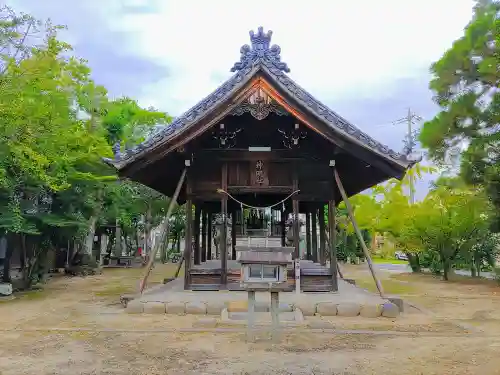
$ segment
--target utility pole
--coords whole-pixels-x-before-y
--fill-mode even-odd
[[[416,141],[418,131],[413,129],[413,125],[417,125],[417,121],[421,121],[422,117],[413,112],[408,107],[408,111],[406,116],[395,121],[394,124],[407,124],[407,133],[403,141],[404,145],[403,152],[408,156],[415,151]],[[409,176],[409,187],[410,203],[413,204],[415,200],[414,193],[414,177],[411,173]]]

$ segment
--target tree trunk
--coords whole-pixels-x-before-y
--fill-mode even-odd
[[[164,243],[160,244],[161,248],[160,249],[160,262],[164,264],[165,263],[167,262],[168,245],[169,241],[169,236],[167,235]]]
[[[105,255],[108,244],[108,236],[105,234],[101,234],[100,247],[99,259],[99,263],[102,267],[103,264],[104,256]]]
[[[451,264],[449,260],[445,256],[441,255],[441,259],[443,270],[443,280],[448,281],[451,267]]]
[[[475,256],[472,256],[470,260],[470,264],[469,265],[470,267],[471,277],[477,277],[476,268]]]
[[[3,269],[2,282],[9,283],[11,282],[10,270],[11,260],[13,253],[14,246],[11,242],[9,247],[9,240],[7,243],[7,247],[6,251],[3,265]]]
[[[93,245],[94,239],[97,220],[97,216],[92,215],[89,221],[89,226],[87,235],[85,239],[83,250],[86,255],[92,256]]]
[[[151,230],[151,209],[149,205],[148,206],[145,216],[145,231],[144,248],[143,250],[145,255],[149,254],[151,248],[150,244]]]
[[[480,277],[481,275],[481,259],[480,257],[476,257],[475,262],[475,267],[477,275],[477,277]]]
[[[116,220],[115,225],[115,244],[114,248],[113,255],[118,257],[123,255],[122,254],[122,244],[123,246],[122,239],[122,235],[121,226],[118,220]]]
[[[419,273],[421,272],[421,268],[419,259],[419,255],[417,254],[410,253],[406,253],[408,257],[408,261],[413,273]]]

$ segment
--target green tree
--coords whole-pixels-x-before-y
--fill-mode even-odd
[[[484,239],[488,232],[492,214],[490,203],[481,189],[468,187],[460,188],[452,188],[446,185],[441,185],[432,190],[424,201],[420,203],[414,215],[412,228],[410,232],[415,240],[419,240],[426,250],[437,255],[441,264],[444,279],[448,281],[450,270],[460,255],[470,258],[480,240]]]
[[[500,170],[499,135],[500,111],[500,19],[498,15],[500,11],[500,2],[495,0],[476,1],[473,18],[466,27],[463,36],[454,42],[452,46],[431,68],[433,76],[430,87],[435,94],[435,100],[442,110],[430,121],[425,123],[420,134],[420,140],[423,146],[428,148],[430,156],[436,161],[442,163],[452,154],[459,152],[461,148],[466,147],[461,159],[461,173],[467,182],[474,184],[479,183],[484,185],[488,194],[492,199],[497,208],[500,207],[500,182],[498,177]]]
[[[71,46],[57,39],[58,26],[40,22],[28,15],[16,14],[11,8],[2,7],[0,24],[0,227],[9,239],[9,258],[14,247],[20,249],[25,288],[40,280],[49,264],[47,257],[62,247],[71,247],[74,254],[82,253],[95,263],[93,251],[95,233],[115,222],[124,231],[114,242],[124,240],[130,249],[139,247],[139,232],[147,232],[161,221],[165,213],[168,199],[155,191],[129,181],[119,183],[114,169],[102,163],[101,157],[113,157],[112,145],[121,144],[125,147],[131,147],[149,135],[157,124],[164,125],[170,121],[170,116],[151,108],[143,109],[131,98],[108,99],[106,89],[92,81],[86,62],[71,55]],[[5,281],[10,279],[8,261],[2,274]],[[27,44],[34,39],[38,44]]]

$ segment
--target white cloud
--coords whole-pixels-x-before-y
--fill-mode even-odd
[[[417,76],[442,54],[461,33],[471,14],[472,0],[415,0],[411,1],[381,0],[337,1],[310,0],[306,2],[294,2],[279,0],[243,3],[229,0],[179,0],[159,3],[158,11],[150,14],[132,15],[113,21],[115,27],[132,31],[133,39],[131,49],[169,67],[170,76],[145,89],[141,102],[152,104],[176,114],[187,109],[221,83],[220,78],[229,77],[229,69],[238,58],[241,45],[249,42],[248,31],[263,25],[265,30],[272,29],[274,33],[272,42],[282,46],[282,60],[288,63],[292,71],[291,75],[298,83],[325,101],[346,95],[359,99],[385,95],[390,96],[397,78]]]

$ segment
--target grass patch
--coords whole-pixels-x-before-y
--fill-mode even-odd
[[[400,295],[409,294],[413,294],[417,292],[417,290],[415,287],[408,283],[390,279],[383,279],[380,280],[385,293],[390,294]],[[378,293],[374,280],[371,278],[356,278],[356,285],[360,287],[368,290],[371,292]]]
[[[387,258],[373,257],[372,259],[373,263],[384,264],[403,264],[407,265],[408,263],[408,261],[395,259],[396,258]]]
[[[17,300],[39,300],[44,299],[51,293],[47,290],[42,288],[37,288],[35,289],[23,291],[13,293]]]
[[[494,288],[500,288],[499,283],[495,280],[488,279],[479,277],[473,278],[473,277],[454,274],[450,275],[450,279],[448,281],[444,281],[440,275],[436,275],[429,273],[403,273],[399,274],[394,274],[389,277],[395,280],[413,282],[436,283],[448,283],[451,285],[455,284],[462,285],[479,285],[488,286]]]
[[[124,294],[128,293],[133,292],[133,288],[130,287],[125,285],[109,285],[104,288],[100,290],[95,291],[93,294],[98,297],[119,297]]]

